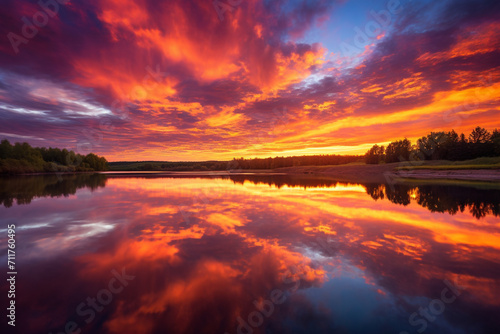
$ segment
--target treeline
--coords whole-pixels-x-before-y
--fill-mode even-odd
[[[31,173],[38,172],[75,172],[98,171],[108,170],[108,162],[104,157],[100,157],[92,153],[85,155],[78,154],[73,151],[69,151],[66,149],[38,147],[33,147],[26,143],[16,143],[13,145],[5,139],[0,142],[0,173],[9,174]]]
[[[315,155],[311,156],[298,156],[284,157],[264,158],[246,159],[242,158],[231,161],[230,166],[234,169],[271,169],[284,167],[305,166],[314,166],[337,165],[355,162],[360,160],[360,156],[350,155]]]
[[[459,135],[453,130],[446,132],[432,132],[418,140],[414,146],[408,139],[399,140],[390,143],[387,147],[375,145],[365,154],[365,160],[367,164],[377,164],[383,162],[387,163],[405,161],[444,160],[457,161],[473,159],[481,157],[487,157],[500,156],[500,132],[496,129],[491,133],[485,129],[480,127],[476,127],[467,138],[463,133]]]
[[[115,171],[215,171],[226,170],[228,165],[228,161],[213,161],[191,162],[172,162],[150,161],[145,161],[141,162],[109,162],[110,170]]]
[[[248,169],[271,169],[283,167],[336,165],[345,164],[362,160],[362,156],[324,155],[317,155],[313,156],[302,156],[284,157],[264,158],[246,159],[242,158],[229,161],[213,161],[191,162],[157,162],[153,161],[137,162],[114,162],[110,163],[111,170],[118,171],[130,171],[134,170],[141,171],[219,171],[230,170],[234,171]]]

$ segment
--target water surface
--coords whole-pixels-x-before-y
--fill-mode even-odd
[[[454,333],[498,333],[500,305],[500,185],[484,183],[344,184],[333,179],[279,175],[225,175],[167,177],[155,175],[61,175],[0,178],[0,206],[2,261],[7,262],[7,224],[16,224],[17,304],[17,333],[58,333],[78,328],[84,333]],[[7,295],[7,285],[2,284],[1,296]],[[3,321],[2,328],[14,332]]]

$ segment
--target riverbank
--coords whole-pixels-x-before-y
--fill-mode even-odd
[[[272,171],[289,174],[313,174],[334,177],[340,181],[349,182],[378,183],[382,183],[391,182],[395,180],[414,179],[430,179],[482,181],[496,182],[500,182],[500,168],[493,166],[489,168],[476,169],[473,165],[466,169],[446,168],[446,166],[434,165],[429,165],[422,169],[417,168],[413,169],[402,169],[400,163],[391,163],[389,164],[370,165],[364,164],[353,164],[334,166],[308,166],[279,168]]]
[[[233,175],[265,175],[306,175],[320,177],[327,177],[341,182],[356,183],[383,183],[408,180],[446,180],[451,181],[456,180],[475,181],[500,182],[500,167],[497,162],[498,159],[482,158],[463,162],[433,161],[427,161],[420,165],[412,165],[408,163],[394,163],[373,165],[361,163],[354,163],[341,165],[319,166],[303,166],[285,167],[273,169],[233,169],[213,171],[139,171],[135,170],[98,172],[98,173],[125,177],[137,175],[187,177],[198,176],[202,177],[211,176],[215,177]],[[65,172],[53,173],[28,173],[22,175],[59,174],[82,174],[95,172]]]

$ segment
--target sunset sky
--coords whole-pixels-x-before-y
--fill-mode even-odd
[[[83,153],[93,152],[106,157],[109,161],[134,160],[227,160],[236,157],[259,157],[311,154],[362,154],[375,143],[383,144],[406,136],[413,141],[431,131],[447,131],[451,129],[468,134],[477,125],[493,130],[500,127],[500,0],[445,0],[441,1],[381,0],[365,1],[259,0],[137,0],[37,1],[3,0],[0,12],[0,136],[13,142],[26,141],[35,146],[68,148]],[[49,5],[44,11],[40,3]]]

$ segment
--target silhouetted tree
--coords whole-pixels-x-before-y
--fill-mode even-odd
[[[446,144],[449,138],[447,134],[443,132],[432,132],[429,134],[421,138],[417,141],[417,149],[425,156],[425,160],[436,160],[445,158],[446,152]]]
[[[385,151],[385,161],[389,163],[408,160],[411,153],[412,160],[441,160],[445,159],[454,161],[472,159],[482,157],[500,156],[500,135],[499,131],[495,129],[491,134],[485,129],[480,127],[476,127],[467,138],[463,133],[459,135],[453,130],[449,132],[432,132],[419,139],[412,151],[411,144],[407,139],[391,142],[387,147]],[[372,147],[365,155],[365,159],[367,163],[377,163],[376,152],[376,148]]]
[[[11,158],[12,156],[13,147],[7,139],[5,139],[1,141],[0,146],[0,159],[4,159]]]
[[[500,130],[499,132],[496,128],[492,133],[491,137],[490,139],[494,146],[494,150],[495,154],[500,156]]]
[[[384,146],[379,146],[376,144],[366,153],[365,158],[365,162],[368,164],[378,164],[383,161],[385,156],[384,157],[385,150]]]
[[[491,136],[491,134],[485,129],[478,126],[473,130],[469,136],[469,142],[477,144],[478,143],[486,143],[490,140]]]
[[[403,161],[408,161],[410,156],[411,150],[411,142],[406,138],[403,140],[395,141],[390,143],[387,147],[385,151],[385,161],[388,163]]]

